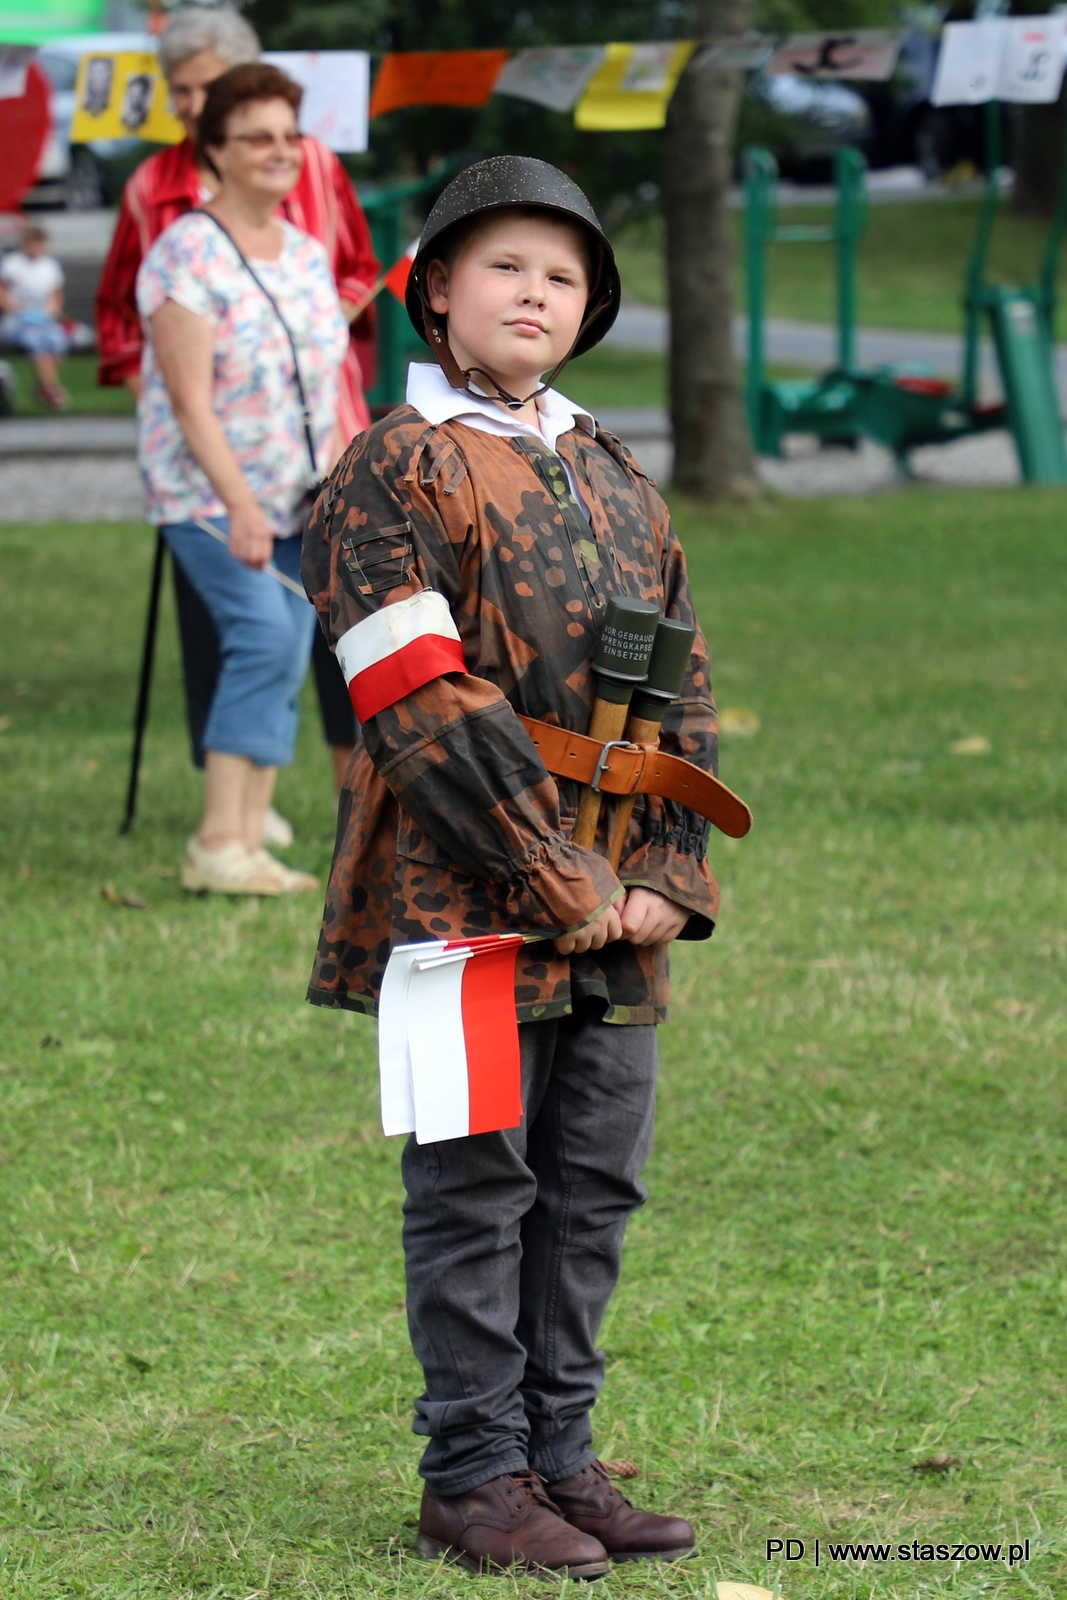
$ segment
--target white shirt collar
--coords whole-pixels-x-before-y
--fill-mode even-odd
[[[434,424],[456,420],[480,430],[506,437],[527,434],[540,439],[554,452],[559,435],[578,427],[595,436],[596,424],[592,415],[552,389],[537,398],[536,404],[541,425],[540,429],[508,412],[492,400],[454,389],[437,363],[411,363],[408,370],[406,401]]]

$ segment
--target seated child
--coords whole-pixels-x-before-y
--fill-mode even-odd
[[[666,1019],[669,941],[709,937],[719,897],[705,858],[707,826],[698,815],[652,795],[638,801],[617,876],[600,850],[571,841],[580,786],[549,774],[519,715],[585,733],[595,690],[590,666],[607,600],[623,594],[654,602],[672,619],[694,620],[684,561],[665,503],[620,442],[540,379],[600,340],[618,314],[619,282],[611,249],[584,194],[561,171],[533,158],[499,157],[471,166],[450,183],[428,217],[408,285],[408,311],[438,363],[411,366],[406,403],[353,442],[320,497],[305,537],[303,576],[349,685],[363,737],[342,792],[336,853],[309,1000],[373,1014],[391,945],[520,929],[545,933],[519,953],[516,982],[524,1109],[521,1127],[424,1145],[409,1140],[403,1155],[407,1305],[412,1343],[426,1377],[413,1428],[429,1440],[419,1468],[425,1482],[417,1549],[477,1571],[524,1570],[595,1578],[613,1561],[690,1555],[695,1533],[684,1519],[636,1511],[612,1484],[593,1451],[590,1415],[604,1376],[596,1336],[619,1273],[625,1221],[647,1196],[640,1175],[653,1143],[657,1023]],[[711,770],[718,748],[706,648],[698,633],[680,700],[668,712],[661,747]]]
[[[31,357],[39,381],[34,398],[55,410],[68,409],[69,397],[59,380],[59,359],[69,350],[69,339],[59,320],[63,307],[64,272],[60,264],[47,250],[49,236],[41,226],[31,225],[24,230],[20,248],[0,258],[0,339],[24,351]]]

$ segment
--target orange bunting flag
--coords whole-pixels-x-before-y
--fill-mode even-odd
[[[511,52],[503,49],[490,50],[392,53],[385,57],[375,82],[369,109],[371,118],[411,105],[448,105],[478,107],[487,103]]]

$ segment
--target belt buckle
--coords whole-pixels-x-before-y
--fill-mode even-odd
[[[626,739],[605,742],[602,746],[589,786],[596,792],[604,792],[601,788],[601,780],[605,772],[610,753],[614,748],[621,748],[636,751],[641,747]]]

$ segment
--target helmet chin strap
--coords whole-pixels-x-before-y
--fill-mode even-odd
[[[574,355],[575,349],[590,326],[611,302],[610,294],[604,292],[592,307],[587,306],[586,314],[569,351],[555,366],[541,385],[524,399],[509,394],[483,369],[476,367],[461,369],[448,341],[446,327],[441,325],[432,311],[420,282],[419,290],[422,306],[424,331],[431,350],[452,387],[478,398],[486,398],[485,393],[471,387],[471,379],[476,374],[485,379],[493,392],[489,397],[499,400],[508,410],[517,411],[549,390],[564,367]]]

